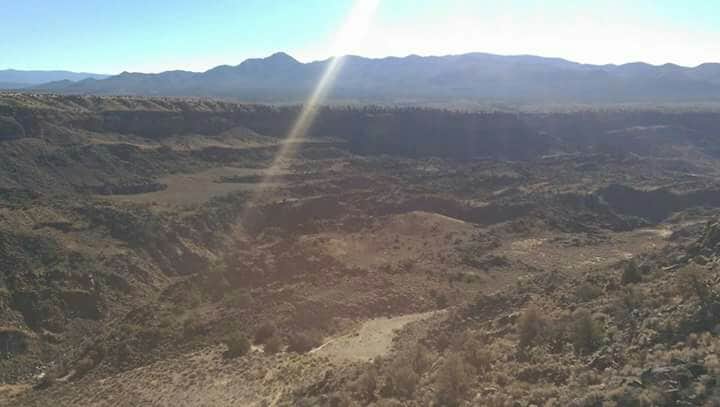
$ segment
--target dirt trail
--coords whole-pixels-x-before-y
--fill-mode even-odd
[[[369,361],[376,357],[381,356],[389,352],[396,332],[410,323],[423,320],[438,314],[438,312],[411,314],[389,318],[379,318],[366,321],[356,331],[329,341],[310,352],[319,356],[324,356],[337,361]]]

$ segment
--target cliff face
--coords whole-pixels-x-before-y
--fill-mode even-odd
[[[347,146],[354,152],[372,154],[382,153],[421,156],[442,156],[459,158],[490,157],[517,159],[532,159],[550,153],[587,151],[606,152],[610,151],[645,152],[662,153],[663,147],[671,145],[689,145],[710,153],[716,153],[716,130],[720,124],[720,112],[693,110],[611,108],[606,110],[586,110],[562,113],[471,113],[415,108],[349,107],[345,108],[322,108],[308,134],[308,138],[330,138],[348,142]],[[218,136],[225,132],[239,129],[265,137],[280,139],[286,136],[299,112],[299,107],[274,107],[205,100],[151,98],[67,96],[7,94],[0,97],[0,138],[7,140],[30,138],[61,144],[80,142],[90,133],[124,135],[157,142],[173,137]]]

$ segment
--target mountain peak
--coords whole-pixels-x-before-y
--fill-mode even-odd
[[[273,54],[266,58],[265,59],[266,61],[270,61],[288,63],[298,64],[300,62],[288,54],[284,52],[278,52]]]
[[[248,59],[242,62],[238,67],[263,67],[267,68],[268,67],[283,68],[288,66],[303,65],[291,56],[283,52],[277,52],[265,58],[254,58]]]

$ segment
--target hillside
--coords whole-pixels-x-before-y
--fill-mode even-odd
[[[90,405],[467,406],[651,406],[712,405],[720,400],[718,252],[720,204],[720,111],[672,107],[584,109],[560,112],[476,113],[414,108],[322,107],[307,135],[290,148],[296,155],[275,162],[300,108],[239,104],[221,100],[0,93],[0,406]]]
[[[6,70],[0,70],[0,89],[18,89],[30,87],[50,82],[65,81],[73,82],[90,78],[95,79],[103,79],[108,77],[108,75],[104,75],[88,73],[80,73],[65,71],[33,71],[8,69]]]
[[[342,69],[334,84],[329,100],[336,102],[429,104],[487,103],[574,103],[695,102],[720,100],[720,64],[708,63],[692,68],[669,64],[658,66],[641,63],[618,65],[585,65],[561,59],[532,56],[503,56],[479,53],[436,57],[409,56],[402,58],[393,57],[374,59],[352,56],[344,57]],[[169,96],[210,96],[257,102],[300,102],[306,99],[324,71],[329,61],[301,63],[283,52],[263,59],[249,59],[236,66],[220,66],[202,73],[171,71],[157,74],[125,73],[102,80],[88,79],[77,82],[59,82],[37,86],[37,90],[79,94]]]

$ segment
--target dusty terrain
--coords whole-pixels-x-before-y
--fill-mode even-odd
[[[720,205],[719,113],[663,109],[507,114],[364,108],[324,110],[293,156],[268,171],[298,110],[201,100],[0,94],[0,351],[0,405],[379,405],[603,406],[710,405],[720,402],[718,257],[720,228],[714,224]]]

